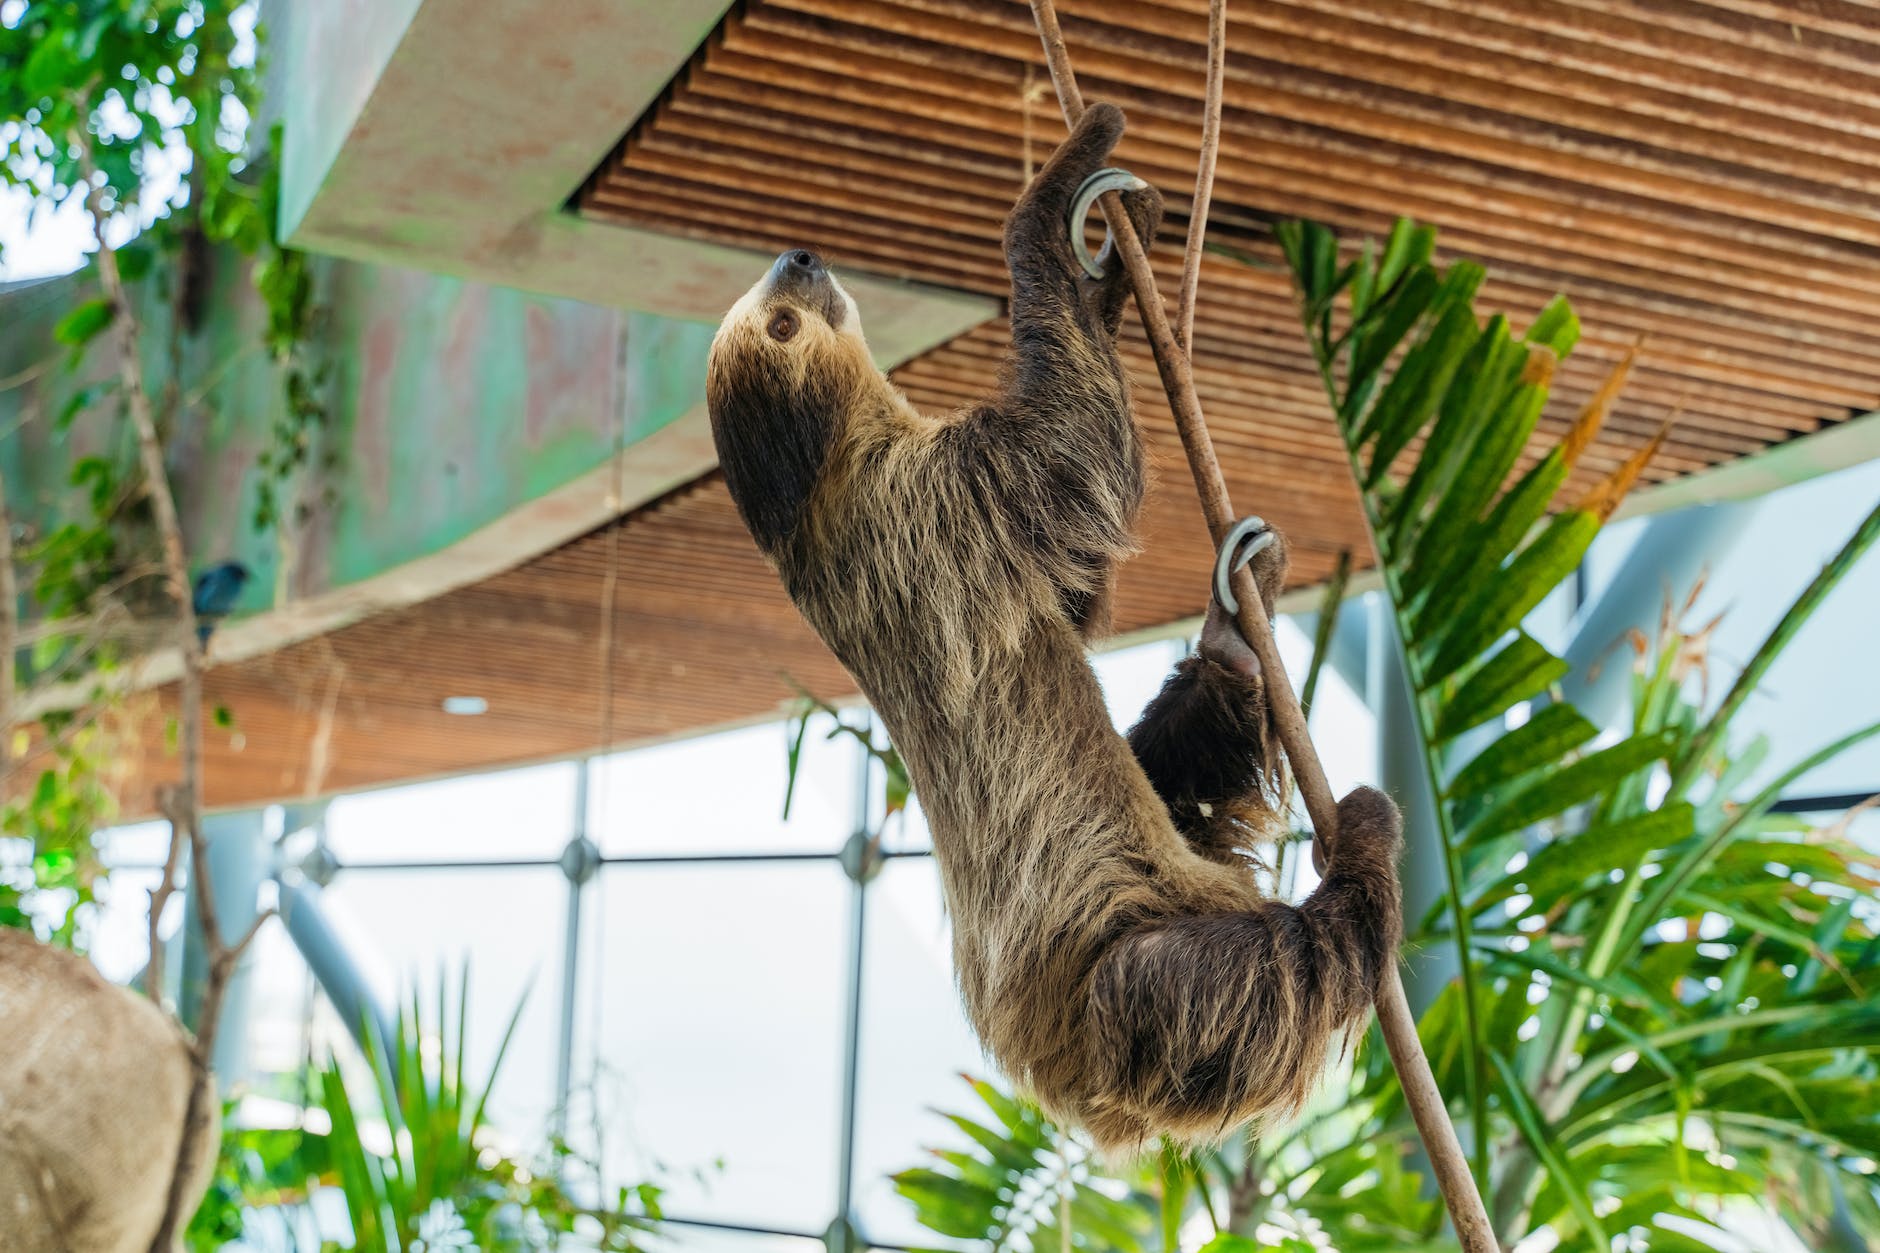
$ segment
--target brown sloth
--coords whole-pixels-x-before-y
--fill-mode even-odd
[[[1190,1142],[1216,1138],[1252,1119],[1295,1111],[1319,1080],[1332,1045],[1363,1016],[1400,940],[1397,810],[1382,793],[1363,788],[1345,799],[1322,885],[1298,908],[1263,896],[1247,848],[1283,830],[1271,807],[1273,757],[1259,664],[1215,602],[1197,654],[1182,662],[1126,740],[1113,729],[1085,644],[1104,624],[1115,565],[1128,554],[1145,483],[1144,456],[1115,342],[1128,292],[1120,265],[1087,279],[1071,251],[1068,218],[1077,189],[1103,162],[1124,128],[1117,108],[1095,105],[1022,195],[1006,225],[1012,353],[996,393],[982,405],[945,415],[919,413],[871,361],[854,303],[812,251],[786,252],[724,319],[707,371],[710,418],[727,483],[744,520],[801,611],[854,676],[904,757],[927,814],[953,925],[957,974],[968,1014],[991,1057],[1056,1116],[1082,1124],[1105,1150],[1131,1151],[1160,1133]],[[1254,561],[1267,612],[1284,576],[1284,550],[1277,544]],[[1124,195],[1141,238],[1152,239],[1162,208],[1153,189]]]

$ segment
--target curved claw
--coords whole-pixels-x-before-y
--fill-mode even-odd
[[[1249,563],[1277,539],[1277,535],[1260,517],[1251,515],[1236,522],[1225,537],[1218,549],[1214,572],[1214,595],[1229,616],[1238,616],[1239,604],[1230,586],[1232,574]]]
[[[1083,224],[1094,202],[1108,191],[1131,191],[1145,189],[1148,184],[1127,170],[1115,167],[1106,167],[1096,171],[1084,180],[1073,198],[1067,225],[1073,250],[1081,267],[1092,279],[1102,279],[1105,269],[1086,245],[1083,233]]]

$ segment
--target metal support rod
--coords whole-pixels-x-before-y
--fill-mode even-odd
[[[200,827],[213,896],[220,910],[217,921],[224,935],[240,936],[249,929],[259,911],[257,896],[261,884],[269,878],[271,849],[265,832],[263,810],[208,815]],[[250,989],[249,958],[245,954],[230,977],[222,999],[221,1015],[225,1029],[217,1032],[212,1065],[226,1087],[246,1076]],[[202,990],[209,973],[210,952],[201,929],[199,885],[192,876],[185,889],[186,923],[184,929],[183,992],[178,1002],[192,1030],[202,1003]]]
[[[853,1213],[856,1127],[859,1096],[860,1017],[862,1010],[868,885],[878,867],[872,839],[874,757],[857,747],[858,764],[853,833],[842,865],[852,883],[845,982],[845,1006],[839,1135],[837,1215],[830,1229],[831,1253],[853,1253],[858,1246]]]
[[[566,1134],[569,1103],[571,1099],[577,998],[582,896],[594,872],[593,846],[588,835],[590,773],[594,767],[594,759],[585,757],[578,765],[574,794],[571,836],[560,865],[568,881],[569,891],[564,944],[554,1115],[555,1134],[563,1138]]]
[[[321,887],[296,876],[279,879],[279,918],[343,1023],[363,1050],[367,1046],[366,1023],[369,1017],[384,1042],[395,1038],[396,1021],[392,1012],[363,975],[357,962],[326,914],[320,901]]]
[[[1382,980],[1375,1008],[1386,1044],[1465,1253],[1499,1253],[1487,1213],[1417,1035],[1398,970],[1393,964]],[[1186,350],[1176,341],[1146,252],[1117,193],[1110,192],[1100,202],[1117,250],[1131,279],[1137,305],[1188,459],[1202,508],[1217,545],[1236,517],[1204,420]],[[1243,568],[1234,576],[1241,632],[1261,662],[1276,727],[1319,841],[1334,849],[1337,829],[1336,802],[1311,742],[1299,700],[1288,679],[1251,573]],[[1064,118],[1073,127],[1085,111],[1052,0],[1030,0]]]

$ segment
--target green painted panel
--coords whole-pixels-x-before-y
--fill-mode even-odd
[[[318,288],[325,312],[316,348],[329,365],[328,502],[297,535],[293,597],[305,597],[370,578],[443,550],[607,462],[622,434],[629,446],[702,404],[705,356],[714,327],[618,311],[414,271],[326,261],[319,266]],[[253,528],[261,456],[282,409],[279,376],[258,348],[262,311],[249,286],[245,261],[225,256],[216,270],[212,321],[188,340],[184,358],[189,388],[204,388],[200,403],[180,417],[171,443],[181,509],[193,554],[202,562],[237,557],[255,570],[243,609],[271,604],[281,556],[276,538]],[[130,451],[128,422],[99,408],[61,437],[48,419],[85,380],[56,367],[0,393],[0,462],[18,518],[36,533],[77,506],[66,477],[79,456]],[[77,276],[0,294],[0,377],[14,375],[56,351],[50,330],[64,311],[90,294],[89,279]],[[166,375],[165,308],[153,307],[144,344],[146,365],[158,384]]]

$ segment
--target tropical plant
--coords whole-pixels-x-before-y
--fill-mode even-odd
[[[1410,919],[1410,945],[1451,950],[1459,973],[1424,1012],[1419,1029],[1507,1246],[1539,1232],[1564,1249],[1708,1249],[1740,1207],[1776,1214],[1811,1248],[1860,1248],[1879,1239],[1880,948],[1868,909],[1880,864],[1834,827],[1819,831],[1772,808],[1795,778],[1880,730],[1876,723],[1811,751],[1752,788],[1773,747],[1730,728],[1778,654],[1880,533],[1877,508],[1792,607],[1720,701],[1704,700],[1707,626],[1685,627],[1690,605],[1667,609],[1656,639],[1634,637],[1633,713],[1623,730],[1607,733],[1558,696],[1569,667],[1523,628],[1524,619],[1569,575],[1657,446],[1655,439],[1610,476],[1563,505],[1557,498],[1625,380],[1617,369],[1558,444],[1523,462],[1557,368],[1578,341],[1578,322],[1565,299],[1547,305],[1522,332],[1473,308],[1483,271],[1472,263],[1435,264],[1433,231],[1406,222],[1346,260],[1327,228],[1287,222],[1276,233],[1299,290],[1303,324],[1350,458],[1414,700],[1414,720],[1436,804],[1429,841],[1408,855],[1440,858],[1446,891],[1427,917]],[[1221,1217],[1223,1250],[1251,1237],[1349,1253],[1455,1248],[1415,1156],[1416,1135],[1375,1029],[1356,1048],[1351,1067],[1294,1126],[1255,1133],[1200,1157],[1195,1209]],[[1023,1178],[1006,1136],[947,1159],[949,1213],[910,1193],[924,1222],[943,1217],[950,1235],[994,1216]],[[1136,1249],[1116,1242],[1078,1232],[1080,1247]]]
[[[484,1115],[524,1006],[517,1002],[484,1082],[473,1085],[464,1073],[471,985],[464,970],[453,1028],[440,979],[434,1024],[428,1022],[415,994],[400,1010],[392,1040],[381,1040],[368,1026],[365,1056],[371,1084],[349,1078],[335,1058],[318,1071],[321,1103],[332,1123],[325,1150],[352,1223],[354,1247],[363,1253],[406,1253],[443,1247],[475,1247],[489,1253],[510,1249],[543,1249],[578,1231],[583,1245],[611,1253],[642,1250],[660,1220],[660,1188],[655,1182],[620,1186],[611,1204],[586,1204],[563,1187],[561,1170],[572,1163],[573,1150],[557,1141],[546,1170],[499,1149]],[[381,1135],[372,1118],[372,1109],[385,1121]]]
[[[487,1074],[479,1082],[467,1074],[469,983],[466,967],[451,999],[441,978],[434,1007],[426,1007],[415,992],[402,1004],[389,1041],[367,1019],[360,1065],[347,1065],[333,1053],[308,1076],[312,1107],[325,1117],[304,1118],[301,1129],[235,1129],[226,1141],[217,1180],[191,1234],[193,1247],[214,1248],[243,1232],[244,1218],[258,1208],[292,1210],[305,1206],[314,1187],[332,1187],[343,1201],[351,1228],[350,1247],[364,1253],[408,1253],[447,1248],[474,1248],[489,1253],[556,1248],[564,1237],[599,1253],[638,1253],[660,1229],[662,1188],[654,1182],[618,1185],[606,1201],[584,1195],[575,1178],[596,1179],[599,1172],[564,1140],[553,1141],[543,1161],[510,1153],[486,1117],[488,1105],[521,1014],[522,1002],[512,1012]]]
[[[932,1150],[937,1164],[904,1170],[892,1177],[898,1193],[909,1201],[922,1225],[942,1236],[970,1242],[993,1253],[1053,1253],[1074,1238],[1078,1248],[1134,1253],[1150,1248],[1160,1199],[1139,1180],[1126,1180],[1105,1173],[1076,1135],[1051,1123],[1032,1103],[1009,1095],[982,1079],[963,1076],[984,1109],[975,1118],[956,1113],[943,1115],[972,1147]]]

